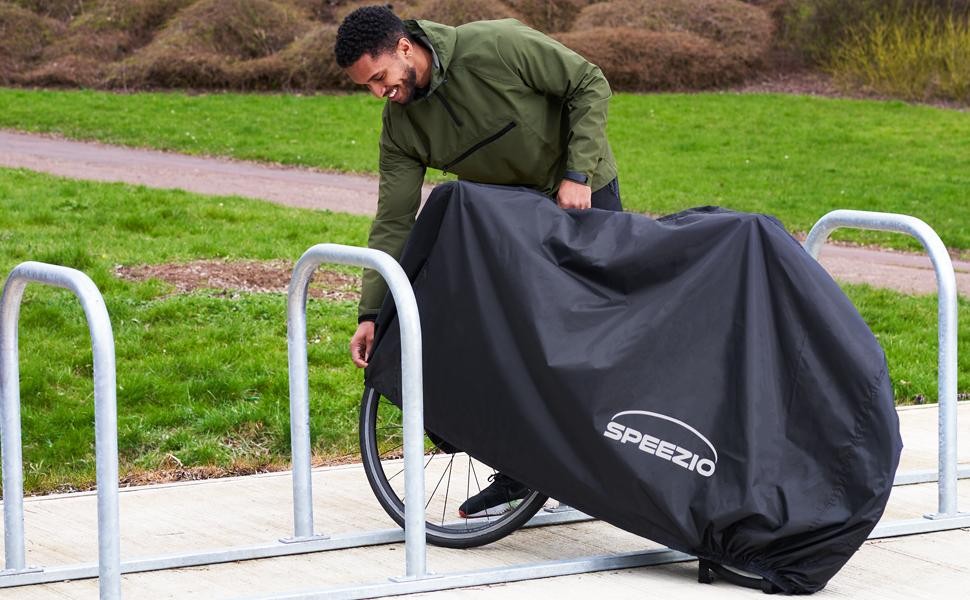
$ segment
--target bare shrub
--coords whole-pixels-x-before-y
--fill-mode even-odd
[[[108,32],[123,32],[126,36],[128,45],[134,48],[148,43],[160,29],[164,27],[170,19],[182,9],[191,4],[194,0],[103,0],[94,7],[80,15],[71,23],[70,31],[86,35]]]
[[[373,5],[393,5],[393,8],[400,8],[398,5],[413,4],[415,0],[405,0],[401,2],[380,2],[376,0],[277,0],[280,2],[293,6],[306,13],[314,20],[327,24],[337,24],[352,11],[362,6]]]
[[[33,12],[38,15],[63,21],[67,21],[82,13],[87,5],[93,4],[93,0],[12,0],[14,4],[18,5]]]
[[[574,30],[583,30],[598,27],[630,27],[656,32],[682,32],[691,33],[716,43],[728,53],[749,64],[755,63],[770,46],[774,25],[764,10],[737,0],[615,0],[591,5],[581,12],[574,25]]]
[[[108,84],[117,87],[221,87],[240,88],[245,86],[234,77],[241,72],[238,63],[270,56],[284,48],[311,28],[308,16],[291,7],[266,0],[201,0],[177,14],[151,42],[128,59],[114,66]]]
[[[89,55],[69,54],[43,63],[37,67],[26,72],[21,79],[21,83],[34,86],[49,87],[101,87],[109,65]]]
[[[293,6],[309,15],[312,19],[328,23],[332,22],[334,18],[334,12],[349,0],[281,0],[282,3]]]
[[[282,49],[309,28],[304,15],[284,5],[266,0],[200,0],[178,17],[169,29],[174,35],[185,34],[196,44],[226,56],[247,59],[267,56]]]
[[[504,4],[490,0],[424,0],[413,6],[395,7],[395,11],[404,19],[427,19],[448,25],[455,26],[475,21],[508,18],[525,19],[518,11]]]
[[[0,0],[0,82],[53,86],[103,87],[128,89],[185,88],[256,90],[294,90],[355,89],[332,59],[336,25],[352,11],[364,5],[382,4],[374,0],[13,0],[21,9]],[[771,6],[807,0],[616,0],[596,3],[592,0],[396,0],[389,3],[402,18],[424,18],[452,25],[511,16],[545,32],[563,32],[559,37],[604,67],[614,85],[629,89],[680,89],[736,81],[744,70],[758,66],[772,32],[772,20],[759,5]],[[679,71],[665,74],[657,71],[666,65]],[[614,36],[622,28],[622,40],[596,36]],[[40,15],[54,15],[64,23]]]
[[[148,43],[169,19],[193,0],[105,0],[75,18],[69,25],[65,35],[45,49],[41,66],[25,75],[25,82],[35,85],[54,86],[62,85],[92,87],[99,86],[107,74],[111,64],[125,58],[138,48]]]
[[[688,32],[657,32],[621,27],[617,28],[600,28],[556,34],[557,39],[601,68],[614,89],[645,91],[700,89],[711,88],[737,81],[743,77],[744,69],[712,41]]]
[[[214,89],[231,87],[232,78],[228,68],[228,61],[223,57],[210,53],[201,53],[195,54],[179,50],[157,49],[148,56],[138,57],[144,60],[124,61],[113,66],[106,80],[106,86],[114,88],[134,89],[157,88],[203,88]]]
[[[234,80],[244,89],[263,90],[284,89],[298,91],[308,91],[342,89],[350,90],[357,88],[337,65],[333,50],[336,33],[336,25],[328,24],[317,27],[280,52],[268,57],[239,63],[232,66]]]
[[[416,19],[414,18],[437,20],[436,17],[414,12],[413,10],[420,0],[396,0],[392,2],[381,2],[374,0],[333,0],[334,6],[330,14],[331,16],[329,22],[339,25],[350,13],[357,9],[365,6],[382,5],[389,7],[403,19]]]
[[[570,30],[576,18],[584,7],[590,4],[595,0],[506,0],[506,2],[521,14],[525,22],[536,29],[546,32],[564,32]]]
[[[345,89],[350,90],[358,88],[335,62],[334,47],[337,29],[335,25],[325,25],[315,29],[299,39],[277,55],[282,64],[286,74],[284,86],[290,89],[312,90],[327,89]]]
[[[40,60],[44,49],[63,28],[61,24],[53,19],[42,17],[24,8],[7,4],[0,4],[0,82],[5,83],[21,82],[24,71]]]

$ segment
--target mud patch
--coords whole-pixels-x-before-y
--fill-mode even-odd
[[[287,291],[292,273],[292,263],[284,260],[259,261],[255,260],[228,261],[220,260],[198,260],[185,263],[169,263],[156,265],[120,266],[115,267],[115,276],[128,281],[144,281],[155,279],[173,285],[176,293],[188,293],[201,290],[213,291],[221,295],[232,295],[240,292],[257,293],[283,293]],[[340,301],[358,301],[360,293],[360,281],[358,276],[332,270],[318,269],[311,282],[309,292],[311,297]]]
[[[134,468],[121,476],[119,482],[122,487],[138,486],[188,481],[196,481],[219,478],[235,477],[291,470],[291,464],[284,459],[272,459],[257,461],[240,460],[227,467],[209,466],[183,466],[181,460],[169,453],[154,470]],[[311,468],[317,468],[359,463],[361,459],[359,454],[333,455],[320,455],[314,454],[311,458]],[[90,487],[85,487],[84,490],[93,490],[97,487],[92,483]]]

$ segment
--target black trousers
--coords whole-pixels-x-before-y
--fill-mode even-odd
[[[591,202],[593,208],[615,211],[623,211],[620,194],[618,179],[614,178],[611,182],[592,193]]]

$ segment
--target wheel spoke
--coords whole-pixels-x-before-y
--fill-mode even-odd
[[[454,455],[452,455],[447,468],[448,474],[448,479],[446,484],[446,488],[442,511],[442,516],[441,525],[444,526],[445,515],[447,508],[448,499],[450,488],[451,475],[452,473],[454,462]]]
[[[431,494],[430,494],[427,502],[425,506],[425,510],[427,510],[435,494],[441,483],[444,479],[447,469],[446,472],[443,472]],[[429,458],[428,464],[430,464],[430,460]],[[432,457],[433,459],[433,454]]]
[[[429,543],[458,547],[474,547],[511,533],[525,512],[535,513],[538,498],[536,491],[522,503],[511,502],[500,504],[501,508],[512,509],[496,515],[490,506],[480,518],[461,518],[454,514],[456,507],[451,506],[451,482],[455,479],[456,504],[462,502],[457,470],[461,466],[463,454],[467,457],[465,499],[483,491],[483,484],[488,485],[477,473],[482,468],[482,475],[495,470],[459,449],[444,451],[431,441],[426,433],[424,443],[426,480],[436,473],[431,466],[441,470],[424,508]],[[368,479],[375,490],[381,489],[377,496],[381,505],[394,520],[403,526],[405,500],[403,483],[395,483],[405,471],[402,463],[403,433],[400,408],[368,387],[363,396],[360,415],[361,433],[361,450]],[[431,503],[442,501],[441,515],[437,515],[437,505],[431,513]],[[448,463],[434,462],[439,453],[447,457]],[[442,500],[437,499],[443,481],[445,485]]]
[[[475,480],[477,489],[478,489],[479,493],[482,491],[477,475],[477,473],[474,468],[473,458],[469,454],[469,465]],[[490,515],[488,511],[488,506],[485,510],[485,515],[486,523],[490,524]]]
[[[470,487],[471,469],[466,469],[466,502],[470,497]],[[468,528],[468,520],[467,515],[464,520],[466,528]]]

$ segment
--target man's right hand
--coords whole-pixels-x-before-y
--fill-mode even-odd
[[[366,360],[370,353],[373,343],[374,337],[375,325],[373,321],[365,320],[360,323],[350,342],[350,352],[353,363],[359,368],[365,368],[368,364]]]

